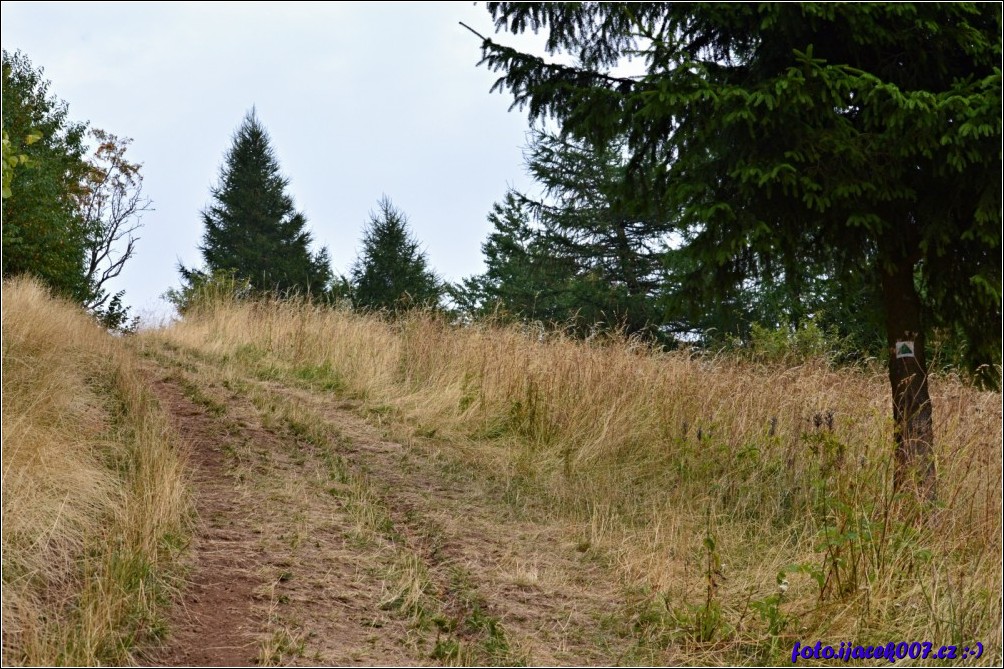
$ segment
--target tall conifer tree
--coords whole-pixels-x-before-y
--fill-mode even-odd
[[[311,234],[306,229],[306,217],[295,209],[292,198],[285,191],[290,182],[281,172],[267,132],[252,109],[247,114],[234,136],[232,145],[226,154],[218,185],[212,189],[213,202],[202,213],[205,230],[200,248],[205,264],[204,271],[179,268],[189,287],[212,274],[227,273],[245,281],[256,291],[298,292],[323,293],[332,277],[327,248],[311,253]]]
[[[505,316],[565,326],[572,322],[592,325],[587,318],[577,318],[582,310],[582,301],[578,299],[578,266],[572,258],[559,254],[543,235],[533,219],[524,196],[511,189],[501,202],[495,202],[487,220],[494,228],[482,246],[486,268],[485,273],[466,278],[459,284],[450,287],[450,296],[462,312],[475,316]]]
[[[662,206],[679,212],[678,229],[707,273],[723,277],[730,286],[756,266],[779,266],[793,293],[799,293],[803,271],[828,263],[836,280],[867,278],[861,285],[876,295],[886,332],[896,440],[896,484],[915,483],[926,498],[935,497],[933,410],[928,387],[925,336],[936,325],[950,330],[965,343],[972,364],[991,385],[1000,383],[994,372],[1001,359],[1001,97],[1002,11],[998,3],[711,3],[489,3],[488,8],[499,30],[546,32],[548,53],[570,56],[573,63],[553,62],[483,38],[483,63],[502,73],[494,88],[513,92],[515,106],[527,106],[531,117],[554,119],[564,135],[599,143],[612,137],[628,137],[626,154],[631,172],[655,177]],[[619,76],[615,67],[628,57],[644,63],[643,75]]]

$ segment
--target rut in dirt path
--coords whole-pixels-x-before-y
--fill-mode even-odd
[[[162,407],[171,417],[178,433],[189,448],[188,458],[191,484],[198,521],[193,541],[191,570],[182,609],[173,616],[170,644],[145,658],[147,663],[169,665],[243,665],[254,662],[257,624],[253,600],[256,588],[260,586],[255,574],[246,568],[256,560],[253,537],[241,523],[235,521],[243,515],[241,504],[226,474],[219,427],[206,411],[187,399],[177,386],[164,380],[155,380],[151,386]]]
[[[309,470],[288,462],[290,435],[263,427],[253,414],[235,403],[219,404],[178,369],[151,371],[152,388],[190,450],[191,487],[198,518],[192,544],[186,591],[172,617],[167,644],[142,658],[144,664],[177,665],[327,664],[331,665],[424,664],[423,659],[408,651],[408,626],[380,609],[385,584],[376,566],[381,558],[379,546],[350,545],[355,523],[330,496],[303,494],[312,484]]]
[[[166,344],[150,352],[155,391],[193,449],[194,491],[200,519],[188,592],[173,625],[169,644],[149,661],[164,664],[386,664],[579,665],[659,662],[666,659],[663,649],[648,647],[615,618],[624,608],[623,592],[611,567],[584,553],[568,526],[514,516],[499,491],[471,469],[449,447],[394,441],[378,426],[365,419],[359,403],[305,387],[257,378],[243,368],[222,368],[207,359]]]
[[[468,663],[563,665],[601,665],[637,662],[635,642],[609,623],[612,615],[624,607],[623,596],[615,573],[582,552],[581,537],[569,534],[568,526],[514,517],[495,487],[442,451],[388,441],[379,429],[352,411],[353,402],[332,401],[329,397],[274,383],[267,383],[268,392],[293,402],[316,420],[337,426],[349,446],[347,456],[365,470],[375,492],[379,495],[401,541],[428,569],[428,580],[444,610],[460,623],[481,617],[499,624],[509,651],[501,657],[481,654]]]

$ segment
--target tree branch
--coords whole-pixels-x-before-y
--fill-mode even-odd
[[[639,75],[635,77],[619,77],[596,71],[573,67],[545,61],[542,58],[521,52],[511,47],[499,44],[484,36],[474,29],[461,21],[460,25],[482,40],[482,49],[506,52],[525,58],[533,59],[539,67],[555,71],[561,74],[574,74],[618,84],[621,91],[625,92],[623,86],[635,86],[643,76]]]

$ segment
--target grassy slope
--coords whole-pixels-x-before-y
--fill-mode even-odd
[[[391,324],[380,319],[289,305],[217,305],[158,335],[208,360],[319,391],[337,389],[362,399],[370,414],[407,438],[435,439],[454,449],[470,470],[504,487],[511,513],[562,522],[581,537],[582,547],[603,553],[615,567],[625,593],[625,609],[616,613],[629,633],[652,645],[677,649],[680,662],[789,661],[793,641],[879,643],[901,640],[966,645],[980,640],[988,649],[981,662],[1001,657],[1001,396],[978,392],[951,378],[932,378],[942,506],[933,514],[892,493],[889,395],[885,375],[827,368],[822,362],[793,367],[757,366],[731,359],[697,360],[617,345],[600,346],[488,327],[455,329],[422,316]]]
[[[139,376],[123,341],[109,336],[76,307],[50,298],[39,285],[23,280],[3,284],[3,504],[2,511],[4,664],[117,664],[130,662],[136,641],[160,633],[158,608],[167,601],[167,579],[183,542],[185,503],[182,466],[173,436]]]

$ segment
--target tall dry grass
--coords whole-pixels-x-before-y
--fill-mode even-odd
[[[397,321],[292,303],[217,303],[194,310],[187,318],[155,336],[265,378],[281,378],[351,393],[385,416],[388,410],[415,435],[432,436],[453,447],[475,472],[498,485],[515,512],[562,520],[581,537],[580,548],[611,559],[634,598],[622,617],[632,632],[658,645],[685,647],[688,661],[790,661],[791,643],[921,641],[987,646],[986,659],[1001,659],[1001,394],[979,391],[948,375],[932,378],[939,475],[939,508],[932,509],[892,490],[892,432],[889,385],[882,371],[830,368],[822,359],[791,367],[761,365],[735,358],[693,358],[683,353],[657,353],[627,342],[597,345],[515,327],[453,326],[423,314]]]
[[[162,631],[157,609],[167,601],[167,577],[182,543],[186,505],[181,464],[175,440],[122,341],[111,337],[78,308],[50,297],[42,286],[27,279],[3,282],[2,509],[4,664],[119,664],[129,662],[136,640]]]

